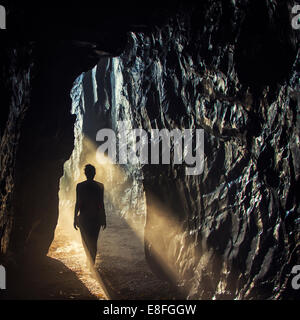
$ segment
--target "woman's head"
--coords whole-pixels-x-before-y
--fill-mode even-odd
[[[95,176],[96,172],[96,170],[94,166],[90,164],[87,164],[85,167],[84,171],[86,176],[88,180],[93,180]]]

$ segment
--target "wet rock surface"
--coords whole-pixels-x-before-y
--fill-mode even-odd
[[[186,289],[188,298],[207,299],[260,299],[297,297],[297,292],[290,287],[290,269],[299,262],[299,198],[296,191],[299,184],[299,105],[293,94],[299,79],[299,52],[297,53],[296,38],[287,25],[282,25],[282,20],[287,21],[287,7],[281,1],[273,5],[265,1],[244,7],[238,4],[223,4],[213,1],[209,1],[194,10],[188,10],[172,19],[164,27],[149,34],[131,33],[125,52],[103,65],[98,65],[99,74],[105,72],[106,83],[100,83],[103,101],[98,110],[111,116],[111,121],[128,120],[132,127],[146,129],[203,128],[205,132],[205,152],[204,173],[198,176],[185,176],[184,166],[162,166],[146,165],[142,167],[143,181],[147,202],[146,243],[146,255],[152,268],[159,274],[163,273],[162,267],[152,254],[154,242],[162,241],[161,254],[176,271],[178,284]],[[163,203],[179,227],[176,231],[159,225],[152,207],[157,202]],[[113,99],[115,91],[118,101]]]
[[[147,201],[146,244],[146,258],[157,275],[162,273],[161,267],[153,256],[152,245],[159,238],[162,245],[161,251],[176,272],[178,285],[186,289],[186,298],[207,299],[288,299],[299,298],[299,293],[291,288],[291,268],[299,262],[299,102],[296,88],[299,83],[299,34],[291,29],[290,18],[291,1],[219,1],[207,0],[193,6],[185,6],[162,25],[148,29],[142,33],[136,32],[121,36],[104,43],[93,33],[86,43],[40,41],[33,48],[21,42],[5,44],[9,49],[1,49],[3,67],[1,91],[5,93],[1,115],[1,207],[0,216],[1,264],[17,263],[15,256],[45,255],[52,241],[58,215],[58,202],[59,180],[63,173],[63,165],[72,153],[75,117],[70,114],[71,101],[69,94],[74,80],[82,72],[92,68],[103,54],[99,50],[109,51],[110,56],[122,55],[114,59],[101,60],[98,68],[102,93],[97,110],[103,112],[104,126],[112,127],[118,119],[129,120],[133,128],[203,128],[205,132],[205,152],[204,173],[198,176],[186,176],[184,166],[145,166],[140,169]],[[162,229],[156,222],[153,206],[162,202],[179,229]],[[113,116],[111,86],[116,79],[122,80],[117,118]],[[89,30],[104,27],[89,25],[80,35],[81,39],[89,36]],[[135,31],[126,22],[124,30]],[[120,33],[116,29],[107,32],[113,35]],[[144,22],[146,14],[137,22]],[[70,28],[75,35],[79,30]]]

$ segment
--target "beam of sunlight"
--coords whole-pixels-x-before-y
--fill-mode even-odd
[[[60,195],[60,212],[58,228],[67,234],[72,241],[73,248],[82,246],[80,232],[73,229],[73,225],[76,188],[77,183],[85,180],[84,171],[84,167],[88,162],[95,166],[96,170],[95,180],[99,181],[104,184],[105,192],[104,191],[106,215],[115,214],[121,216],[134,232],[143,245],[145,243],[151,244],[151,252],[160,266],[172,281],[173,283],[177,282],[179,276],[176,272],[174,266],[174,262],[168,261],[169,253],[173,250],[172,243],[164,243],[163,238],[157,239],[157,234],[172,234],[174,239],[179,233],[180,228],[179,224],[172,216],[172,212],[157,200],[153,201],[149,204],[147,209],[151,214],[151,220],[155,219],[155,232],[148,232],[145,235],[146,209],[142,212],[137,212],[124,202],[130,202],[130,195],[124,194],[128,188],[128,175],[122,167],[116,164],[112,163],[108,157],[103,154],[97,157],[103,157],[100,165],[96,159],[96,155],[97,145],[91,141],[86,137],[84,137],[80,164],[77,179],[70,179],[64,184],[61,183]],[[98,241],[98,250],[100,248],[100,253],[97,257],[97,261],[101,260],[101,231],[100,233],[100,241]],[[145,193],[141,192],[139,201],[145,202]],[[97,279],[103,284],[101,279]]]

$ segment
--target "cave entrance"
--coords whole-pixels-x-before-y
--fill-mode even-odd
[[[143,179],[141,167],[137,165],[114,165],[108,158],[100,164],[97,152],[98,145],[95,140],[97,131],[104,128],[110,128],[117,131],[117,120],[122,119],[130,126],[132,122],[130,110],[122,100],[121,91],[122,87],[120,76],[117,72],[116,66],[118,58],[106,58],[101,60],[94,69],[79,76],[74,83],[71,93],[72,103],[72,114],[76,115],[74,134],[74,149],[70,158],[64,165],[64,174],[60,181],[59,204],[59,218],[54,240],[50,249],[50,256],[61,260],[77,273],[79,278],[101,298],[110,299],[164,299],[169,298],[170,290],[166,282],[159,279],[152,273],[146,261],[144,249],[144,230],[146,214],[145,194],[143,188]],[[100,231],[98,242],[98,252],[96,260],[96,276],[91,274],[89,270],[79,231],[75,231],[73,227],[76,190],[76,184],[85,180],[84,171],[84,166],[89,163],[96,167],[95,180],[104,184],[104,199],[107,222],[107,228]],[[125,113],[127,118],[123,119]]]

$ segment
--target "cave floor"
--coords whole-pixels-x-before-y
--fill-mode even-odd
[[[62,270],[57,271],[61,276],[61,278],[57,278],[56,284],[54,281],[54,285],[61,288],[54,294],[49,295],[54,299],[74,299],[78,300],[95,299],[103,300],[107,298],[101,286],[95,278],[91,274],[86,264],[86,259],[84,251],[80,243],[69,236],[58,227],[56,231],[55,238],[49,250],[48,255],[50,257],[61,262],[69,272],[65,272]],[[70,273],[76,276],[76,281],[70,279]],[[53,290],[51,286],[49,290]]]
[[[14,272],[9,274],[8,285],[7,290],[1,291],[0,300],[92,300],[106,299],[106,298],[98,282],[90,277],[89,273],[82,265],[81,251],[75,249],[72,253],[68,251],[72,244],[67,237],[61,235],[54,240],[47,256],[41,257],[35,260],[31,259],[26,259],[22,265],[22,267],[18,266]]]
[[[111,299],[134,300],[160,300],[175,299],[174,291],[169,284],[161,280],[154,275],[150,269],[146,261],[144,251],[144,243],[143,238],[144,225],[142,221],[136,223],[127,221],[114,214],[107,216],[107,227],[103,232],[101,229],[99,238],[98,249],[99,253],[97,257],[96,266],[101,278],[105,284],[105,286]]]
[[[49,250],[48,256],[61,262],[78,279],[72,283],[68,276],[68,272],[61,270],[57,273],[61,275],[61,279],[57,278],[57,283],[53,282],[53,286],[60,286],[60,290],[54,290],[56,293],[49,293],[49,298],[58,299],[95,299],[142,300],[163,300],[176,299],[174,292],[168,283],[157,278],[151,271],[145,259],[143,240],[143,224],[140,222],[135,224],[129,223],[124,219],[114,214],[107,215],[107,227],[105,231],[101,230],[98,243],[98,253],[96,263],[97,272],[92,275],[86,263],[86,257],[81,243],[68,236],[66,232],[58,226],[56,230],[55,238]],[[83,287],[88,290],[82,290]]]

